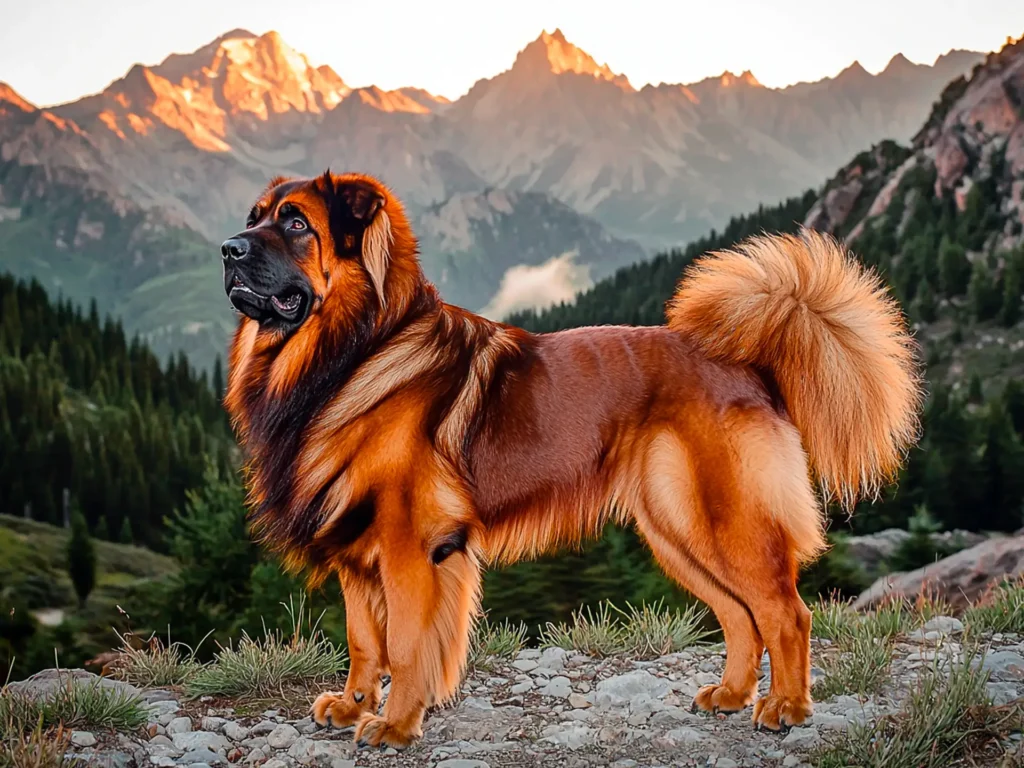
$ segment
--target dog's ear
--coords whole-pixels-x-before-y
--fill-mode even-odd
[[[358,252],[373,284],[382,306],[385,302],[384,286],[390,259],[390,250],[392,242],[391,223],[386,211],[386,197],[380,189],[369,181],[360,179],[337,179],[327,171],[318,182],[327,203],[331,233],[338,255],[354,255]]]

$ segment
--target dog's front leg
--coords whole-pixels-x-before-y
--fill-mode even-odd
[[[444,702],[457,692],[464,667],[472,623],[477,610],[481,576],[477,559],[466,546],[465,533],[461,532],[461,546],[453,548],[450,541],[459,541],[460,531],[426,542],[407,528],[384,541],[379,563],[387,607],[387,652],[391,673],[391,689],[381,717],[370,713],[363,714],[356,726],[356,739],[362,744],[376,745],[384,744],[398,748],[408,746],[422,735],[422,723],[427,707]]]
[[[326,692],[319,695],[312,705],[312,717],[319,726],[329,725],[339,728],[355,724],[364,713],[376,713],[381,699],[381,675],[387,670],[386,639],[386,608],[382,587],[361,574],[343,570],[339,575],[344,596],[349,664],[349,671],[343,692]]]

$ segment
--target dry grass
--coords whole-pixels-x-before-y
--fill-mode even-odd
[[[192,678],[201,668],[201,664],[196,660],[196,650],[182,643],[167,641],[166,645],[156,636],[152,637],[141,647],[135,647],[131,635],[117,635],[121,641],[120,654],[111,674],[114,678],[142,687],[162,687],[182,685]]]
[[[693,605],[682,611],[665,609],[660,602],[635,607],[627,603],[625,611],[607,601],[599,604],[595,611],[588,608],[574,612],[570,622],[557,624],[549,623],[541,630],[540,647],[558,647],[600,657],[623,654],[639,659],[652,658],[684,649],[705,640],[710,634],[703,625],[708,610]]]
[[[972,633],[991,632],[1024,634],[1024,577],[1001,583],[988,591],[977,603],[966,611],[963,617],[964,626]]]
[[[993,707],[985,695],[986,674],[981,669],[982,652],[975,648],[967,648],[957,663],[939,660],[919,679],[899,713],[864,724],[854,724],[839,742],[823,748],[815,755],[814,764],[824,768],[855,766],[866,768],[943,768],[971,758],[972,753],[985,754],[985,760],[973,764],[992,765],[990,750],[994,740],[1021,726],[1021,711],[1019,707]]]
[[[211,664],[200,667],[185,682],[185,691],[188,696],[215,695],[255,695],[259,696],[284,695],[284,686],[292,684],[317,684],[344,671],[347,663],[347,654],[328,640],[318,628],[319,618],[314,623],[306,614],[303,598],[296,609],[291,603],[287,607],[294,627],[290,636],[264,629],[264,637],[255,639],[244,633],[237,646],[221,647]]]
[[[28,732],[10,722],[2,726],[6,735],[0,741],[0,768],[62,768],[66,762],[64,757],[70,741],[70,732],[60,725],[44,729],[41,718],[32,730]]]
[[[489,661],[495,658],[513,659],[526,645],[528,627],[522,622],[518,625],[512,625],[507,618],[504,622],[492,623],[485,615],[477,624],[470,648],[468,666],[483,669],[489,668]]]
[[[814,698],[821,699],[842,694],[864,696],[879,692],[890,677],[890,668],[893,657],[893,643],[890,637],[874,637],[867,625],[857,625],[851,632],[840,636],[833,651],[823,657],[820,664],[825,673],[825,679],[814,686]]]
[[[6,740],[30,733],[37,727],[45,729],[61,726],[68,728],[110,728],[124,730],[132,730],[145,724],[147,720],[145,706],[139,697],[124,691],[103,686],[99,680],[89,683],[75,682],[70,677],[68,682],[55,690],[54,694],[45,698],[35,698],[4,688],[0,693],[0,739]]]

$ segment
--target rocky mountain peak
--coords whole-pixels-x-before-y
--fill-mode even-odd
[[[912,71],[919,66],[910,61],[903,53],[897,53],[889,61],[883,71],[883,74],[896,75],[902,75]]]
[[[556,28],[552,33],[544,32],[520,52],[513,66],[513,72],[518,71],[530,76],[556,75],[568,73],[591,76],[596,79],[611,82],[626,90],[633,90],[628,80],[624,75],[616,74],[605,64],[600,64],[590,55],[567,40],[561,30]]]
[[[744,70],[740,75],[736,75],[730,71],[727,70],[720,76],[719,81],[723,87],[735,87],[740,86],[763,87],[750,70]]]
[[[0,81],[0,112],[4,111],[8,106],[12,106],[23,112],[32,112],[37,111],[37,107],[25,99],[19,94],[7,83]]]

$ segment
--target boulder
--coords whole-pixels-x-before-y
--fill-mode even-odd
[[[923,593],[942,598],[955,608],[963,608],[983,595],[987,589],[1005,579],[1024,575],[1024,535],[1019,533],[1015,535],[992,538],[927,566],[910,572],[891,574],[880,578],[854,601],[853,606],[858,609],[870,609],[892,595],[901,595],[912,599]]]

